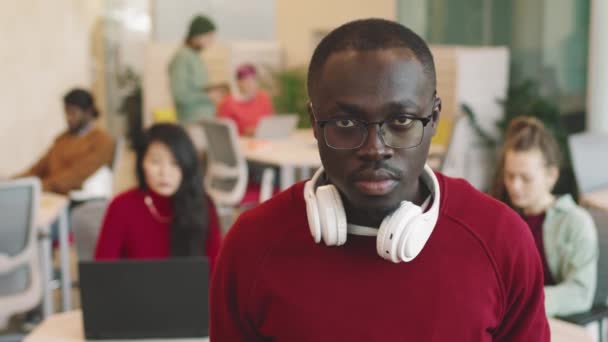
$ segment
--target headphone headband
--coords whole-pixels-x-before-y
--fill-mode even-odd
[[[376,242],[377,253],[382,257],[393,262],[411,261],[419,254],[429,238],[438,219],[440,200],[440,190],[437,178],[429,166],[425,164],[421,178],[422,182],[431,190],[432,205],[426,212],[422,211],[421,207],[407,201],[403,201],[399,208],[385,218],[379,228],[362,227],[348,224],[339,192],[333,185],[318,185],[320,179],[324,172],[322,167],[317,170],[312,179],[305,183],[304,196],[306,202],[308,222],[311,234],[317,244],[322,240],[329,246],[339,246],[346,242],[348,230],[369,236],[377,235]]]
[[[437,216],[439,211],[439,194],[440,190],[437,178],[431,167],[425,164],[423,171],[421,175],[421,178],[424,183],[429,189],[433,198],[433,202],[430,209],[424,214],[430,214],[434,211],[433,215]],[[305,183],[305,197],[307,193],[314,195],[315,189],[321,177],[324,173],[324,168],[321,166],[315,173],[311,179]]]

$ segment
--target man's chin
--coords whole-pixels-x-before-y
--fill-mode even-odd
[[[388,198],[384,196],[382,197],[372,197],[370,196],[365,198],[356,200],[351,202],[354,208],[363,213],[372,217],[386,217],[397,209],[400,205],[400,201],[395,201]]]

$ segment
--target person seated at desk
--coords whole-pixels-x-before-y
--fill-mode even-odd
[[[173,257],[207,256],[211,268],[217,255],[221,239],[221,234],[219,222],[214,205],[204,192],[202,181],[203,177],[200,162],[197,158],[194,146],[184,129],[178,125],[164,123],[152,126],[144,135],[142,146],[137,152],[137,163],[136,170],[139,187],[120,194],[112,200],[106,212],[96,247],[95,260],[128,259],[153,259]]]
[[[596,228],[590,215],[575,203],[570,195],[556,196],[551,193],[559,175],[559,147],[556,141],[539,120],[529,117],[520,117],[512,120],[505,136],[505,141],[497,175],[492,191],[492,195],[508,204],[520,213],[530,228],[543,264],[545,292],[545,310],[549,316],[563,316],[587,311],[591,308],[596,288],[597,266],[599,254]]]
[[[48,151],[28,170],[15,177],[22,177],[35,176],[41,179],[44,191],[66,194],[81,187],[84,181],[105,165],[109,165],[113,157],[114,143],[112,137],[95,125],[95,121],[99,114],[91,94],[87,90],[77,88],[68,92],[63,99],[68,130],[57,137]]]
[[[238,129],[240,135],[253,136],[260,120],[265,117],[272,115],[273,111],[273,106],[270,98],[268,94],[259,88],[257,76],[257,71],[254,65],[250,64],[245,64],[238,67],[236,73],[237,83],[240,95],[240,98],[232,95],[225,96],[218,106],[217,116],[223,118],[228,118],[234,120]]]

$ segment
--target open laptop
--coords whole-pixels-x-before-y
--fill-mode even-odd
[[[80,262],[79,267],[81,295],[85,335],[88,340],[172,338],[208,337],[209,317],[208,299],[209,269],[207,260],[192,258],[148,261]]]
[[[260,139],[276,139],[287,138],[294,132],[297,127],[299,118],[297,114],[279,114],[262,118],[258,123],[255,134],[255,138]]]

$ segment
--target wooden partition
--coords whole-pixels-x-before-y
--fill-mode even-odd
[[[433,45],[431,49],[434,56],[437,73],[437,91],[442,100],[443,107],[439,130],[434,140],[435,143],[447,145],[449,141],[454,120],[461,113],[460,106],[467,103],[478,117],[482,127],[491,132],[496,132],[496,123],[502,116],[503,110],[498,101],[506,98],[509,78],[509,50],[505,47],[474,47]]]

